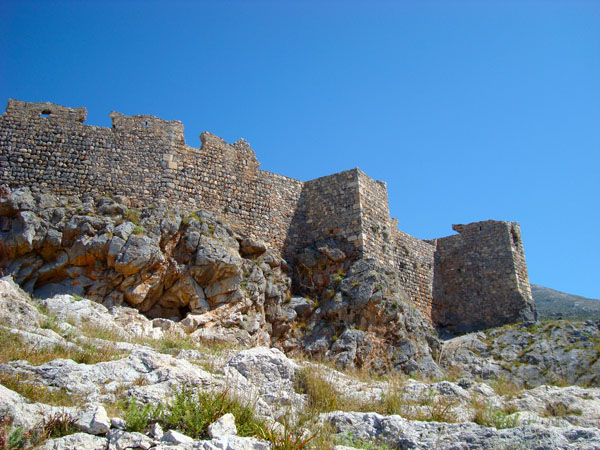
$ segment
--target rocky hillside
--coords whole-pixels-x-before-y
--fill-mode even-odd
[[[299,251],[299,263],[295,269],[264,243],[236,233],[215,214],[204,211],[187,212],[157,208],[141,210],[130,208],[126,198],[59,198],[45,194],[34,196],[25,188],[5,192],[0,199],[0,268],[34,297],[48,298],[61,292],[83,296],[107,307],[130,306],[151,319],[169,319],[178,323],[181,330],[194,341],[273,346],[291,354],[305,353],[315,357],[333,360],[338,366],[347,368],[368,367],[380,372],[399,371],[433,377],[441,374],[435,361],[441,345],[432,326],[410,302],[400,286],[397,274],[371,260],[354,258],[329,241]],[[298,286],[292,291],[292,274]]]
[[[215,450],[358,449],[457,449],[521,448],[600,449],[600,388],[542,386],[527,390],[474,380],[424,382],[400,376],[377,379],[340,372],[322,364],[290,359],[277,349],[264,347],[237,349],[229,346],[197,344],[185,331],[182,323],[167,319],[150,319],[131,307],[115,306],[110,308],[77,296],[57,295],[43,300],[30,298],[8,276],[0,280],[0,448],[37,448],[46,450],[93,449]]]
[[[532,294],[535,302],[539,320],[561,319],[578,320],[596,320],[600,319],[600,300],[593,299],[565,293],[541,286],[532,284],[531,286]]]
[[[262,242],[237,233],[217,215],[203,211],[181,211],[162,208],[134,210],[125,198],[86,198],[33,195],[26,189],[0,190],[0,347],[0,449],[38,448],[46,450],[97,449],[213,450],[376,449],[600,448],[600,322],[557,321],[527,326],[514,325],[442,340],[426,318],[410,303],[396,273],[370,259],[359,259],[329,240],[301,249],[289,263]]]
[[[539,323],[529,326],[517,324],[465,335],[444,342],[440,363],[446,370],[471,379],[476,378],[487,380],[505,380],[520,386],[533,387],[545,384],[595,386],[600,385],[600,321],[576,322],[561,320]]]

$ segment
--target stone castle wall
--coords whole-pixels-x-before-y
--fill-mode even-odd
[[[33,191],[48,191],[64,195],[125,195],[137,207],[159,204],[186,210],[205,209],[218,213],[239,232],[265,241],[291,259],[297,250],[328,239],[334,240],[348,253],[358,257],[373,257],[383,264],[397,268],[407,294],[426,315],[443,324],[468,323],[479,324],[485,317],[473,318],[472,305],[480,305],[490,311],[500,310],[503,320],[515,317],[531,297],[522,247],[518,225],[505,222],[493,222],[500,225],[469,225],[458,235],[429,242],[418,239],[398,230],[398,221],[390,218],[386,183],[373,180],[357,168],[305,182],[262,170],[254,152],[244,140],[230,144],[209,133],[201,134],[201,148],[186,146],[181,122],[167,121],[149,115],[129,116],[111,112],[112,128],[85,125],[86,108],[69,108],[49,103],[30,103],[10,100],[5,114],[0,117],[0,184],[29,186]]]
[[[433,290],[434,303],[432,317],[435,322],[441,325],[465,330],[505,324],[522,320],[531,320],[536,317],[532,307],[530,288],[519,227],[517,223],[492,220],[464,225],[456,225],[452,228],[460,234],[438,239],[436,245]]]

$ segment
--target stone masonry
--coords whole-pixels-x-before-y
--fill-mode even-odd
[[[453,227],[459,234],[431,241],[423,241],[400,231],[397,220],[390,218],[386,183],[373,180],[357,168],[305,182],[258,169],[260,164],[248,143],[242,139],[232,144],[206,132],[201,135],[202,147],[196,148],[186,146],[182,123],[146,115],[128,116],[112,111],[112,128],[84,125],[87,109],[66,107],[49,103],[33,103],[9,100],[6,111],[0,118],[0,183],[11,187],[28,186],[34,192],[50,192],[63,195],[124,195],[138,208],[161,204],[186,210],[205,209],[220,214],[234,229],[250,237],[262,239],[290,259],[302,248],[330,239],[355,257],[370,257],[398,270],[406,291],[415,305],[437,324],[461,329],[478,328],[519,320],[532,320],[535,316],[518,223],[490,221]]]

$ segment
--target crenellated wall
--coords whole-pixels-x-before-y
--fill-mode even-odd
[[[66,107],[49,103],[29,103],[10,99],[6,111],[0,118],[0,184],[30,187],[34,192],[48,191],[63,195],[125,195],[136,208],[159,204],[186,210],[205,209],[221,214],[238,232],[264,240],[291,259],[299,249],[331,238],[351,256],[375,258],[382,264],[396,268],[406,291],[414,304],[436,323],[457,328],[472,328],[530,318],[533,304],[519,229],[517,223],[489,221],[455,227],[460,234],[431,241],[423,241],[400,231],[397,220],[390,218],[386,183],[372,179],[357,168],[305,182],[262,170],[254,152],[244,139],[231,144],[205,131],[201,136],[201,148],[186,146],[183,125],[177,121],[167,121],[148,115],[129,116],[111,112],[112,128],[85,125],[86,109]]]

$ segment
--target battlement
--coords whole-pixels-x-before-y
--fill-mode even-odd
[[[497,319],[487,313],[495,309],[484,305],[498,305],[502,321],[514,320],[532,302],[519,228],[515,223],[490,221],[452,227],[460,234],[431,241],[423,241],[398,230],[398,220],[390,218],[386,183],[372,179],[357,168],[305,182],[262,170],[253,150],[243,138],[231,145],[207,131],[201,134],[201,148],[192,148],[185,143],[183,123],[145,115],[127,116],[117,112],[111,112],[112,128],[83,125],[87,112],[85,108],[70,108],[50,103],[32,103],[9,100],[6,111],[0,118],[0,185],[28,186],[32,191],[71,195],[124,195],[135,206],[164,205],[169,208],[206,209],[220,214],[240,233],[264,240],[292,260],[301,248],[332,239],[349,255],[372,258],[397,269],[407,294],[421,310],[438,323],[458,327],[464,325],[480,327]],[[472,310],[472,304],[483,305],[482,314]],[[470,319],[459,319],[464,312]]]
[[[32,102],[25,102],[13,99],[9,99],[5,114],[16,119],[25,120],[45,119],[46,118],[53,119],[65,123],[72,122],[77,123],[81,123],[85,122],[87,115],[87,111],[85,107],[71,108],[47,102],[42,102],[38,103]]]

